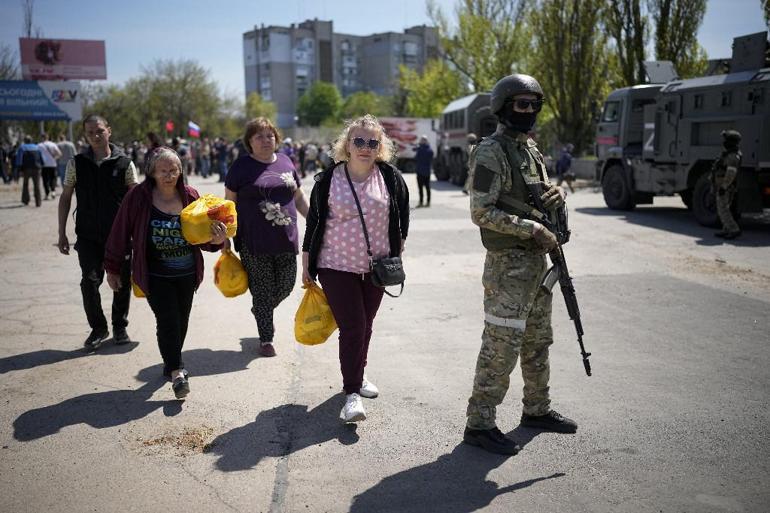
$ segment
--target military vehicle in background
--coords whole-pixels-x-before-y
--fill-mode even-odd
[[[467,138],[468,134],[473,133],[479,138],[490,135],[496,130],[497,120],[490,110],[490,93],[477,93],[454,100],[443,110],[440,125],[439,150],[435,157],[434,172],[438,180],[447,180],[456,185],[463,185],[467,179],[468,145]]]
[[[601,181],[605,202],[610,209],[631,210],[638,204],[652,204],[654,196],[679,195],[701,224],[714,227],[718,222],[714,195],[709,179],[712,163],[722,152],[722,130],[737,129],[742,135],[741,149],[743,156],[742,165],[738,175],[737,212],[760,213],[770,206],[770,46],[766,32],[734,38],[732,59],[721,63],[730,67],[728,73],[683,80],[677,78],[670,62],[645,63],[651,84],[632,86],[613,91],[606,100],[598,123],[596,136],[597,178]]]
[[[415,160],[416,148],[422,135],[427,136],[429,144],[436,155],[438,150],[437,145],[437,137],[435,131],[435,120],[430,118],[385,117],[381,117],[380,121],[387,134],[396,146],[396,166],[405,173],[412,173],[416,171],[416,164]]]

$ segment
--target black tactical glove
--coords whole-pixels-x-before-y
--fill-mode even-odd
[[[564,205],[564,195],[561,187],[552,185],[542,194],[541,199],[546,209],[558,208]]]

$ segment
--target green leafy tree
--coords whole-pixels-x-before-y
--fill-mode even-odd
[[[326,120],[337,118],[342,102],[340,94],[335,85],[327,82],[318,81],[313,83],[309,89],[298,99],[297,114],[301,125],[319,126]]]
[[[252,92],[247,97],[245,107],[246,119],[253,119],[259,117],[264,117],[275,122],[277,111],[277,109],[274,103],[263,99],[258,93]]]
[[[615,58],[617,59],[618,79],[614,85],[618,87],[622,87],[645,83],[646,75],[643,63],[646,59],[646,47],[649,37],[649,19],[640,0],[608,0],[604,14],[605,26],[614,43]]]
[[[596,104],[602,101],[608,92],[609,85],[606,79],[609,67],[607,52],[607,37],[601,26],[601,16],[605,4],[603,0],[541,0],[533,16],[537,61],[544,64],[531,73],[540,82],[547,100],[547,110],[542,117],[553,116],[554,132],[560,141],[573,143],[578,153],[588,147],[593,136],[594,126],[592,113]]]
[[[372,92],[359,91],[350,95],[344,100],[339,113],[339,117],[343,119],[348,119],[357,117],[368,113],[377,116],[384,116],[388,114],[390,109],[389,98],[378,95]]]
[[[204,134],[221,135],[226,122],[234,114],[226,109],[227,103],[219,96],[217,84],[211,79],[208,71],[192,60],[167,61],[159,60],[142,69],[141,75],[122,84],[93,88],[87,92],[87,113],[101,113],[110,121],[114,139],[118,141],[141,140],[149,130],[164,134],[166,121],[172,120],[176,128],[168,136],[186,136],[188,121],[193,121],[201,127]],[[242,112],[243,105],[238,105],[238,111]]]
[[[527,64],[526,59],[530,52],[529,43],[531,36],[525,15],[533,0],[458,0],[455,9],[456,22],[453,26],[434,0],[428,0],[427,8],[429,16],[438,29],[443,57],[452,63],[457,70],[469,80],[474,91],[488,91],[501,78],[517,70],[525,70]]]
[[[684,78],[702,75],[707,70],[707,54],[697,41],[697,33],[702,23],[706,7],[706,0],[649,0],[649,6],[655,27],[655,51],[657,60],[669,60],[673,63],[679,75]]]
[[[411,116],[433,118],[438,117],[443,109],[450,101],[467,93],[467,89],[460,73],[446,64],[443,60],[431,60],[425,66],[422,74],[402,65],[400,69],[400,87],[407,92],[407,113]]]
[[[763,8],[764,14],[765,22],[769,30],[770,28],[770,0],[760,0]]]

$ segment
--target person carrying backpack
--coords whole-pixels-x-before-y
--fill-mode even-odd
[[[38,145],[33,143],[31,136],[24,136],[24,142],[17,150],[15,162],[15,166],[21,170],[23,177],[22,195],[21,200],[24,205],[28,205],[30,200],[29,191],[29,183],[30,179],[33,181],[34,193],[36,207],[40,207],[42,202],[41,187],[41,172],[43,165],[43,158]]]

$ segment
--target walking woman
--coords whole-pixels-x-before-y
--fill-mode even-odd
[[[361,397],[373,398],[378,395],[378,388],[365,377],[365,370],[373,323],[383,296],[383,289],[372,283],[369,258],[362,223],[353,193],[359,200],[369,237],[373,258],[400,256],[403,250],[409,223],[409,193],[400,172],[388,162],[393,154],[393,144],[376,118],[367,114],[348,123],[333,146],[332,155],[336,164],[315,176],[303,245],[302,272],[304,282],[309,283],[318,277],[339,327],[339,356],[346,402],[340,414],[342,421],[349,422],[364,420],[366,416]]]
[[[281,139],[278,131],[268,119],[261,117],[247,123],[243,140],[246,153],[236,159],[227,173],[225,184],[225,198],[235,202],[238,216],[238,233],[235,238],[235,247],[248,274],[249,288],[252,295],[252,312],[256,320],[260,342],[259,353],[266,358],[276,356],[274,345],[275,328],[273,318],[275,309],[291,292],[296,282],[298,244],[297,211],[306,218],[308,210],[308,201],[300,187],[301,183],[292,160],[284,154],[276,152]]]
[[[109,286],[116,291],[122,287],[130,287],[131,283],[121,283],[120,268],[126,257],[133,250],[132,273],[134,282],[143,291],[156,318],[158,343],[164,364],[164,374],[172,380],[172,388],[177,398],[182,399],[190,393],[188,374],[181,359],[181,352],[185,340],[194,293],[203,279],[203,258],[200,250],[219,251],[226,238],[226,226],[218,221],[212,225],[212,239],[210,243],[191,246],[182,236],[179,216],[183,208],[199,197],[198,191],[183,184],[181,161],[171,148],[159,147],[154,152],[147,168],[147,177],[142,184],[134,188],[125,196],[114,222],[106,245],[104,263]]]

